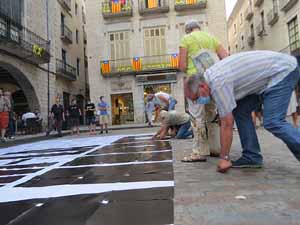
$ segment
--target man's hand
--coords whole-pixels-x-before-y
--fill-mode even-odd
[[[232,165],[231,161],[223,160],[225,159],[220,159],[218,163],[217,170],[217,171],[221,173],[225,173],[230,169]]]

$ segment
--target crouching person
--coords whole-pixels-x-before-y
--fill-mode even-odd
[[[193,135],[193,133],[191,127],[191,119],[188,113],[180,113],[176,111],[172,110],[173,111],[168,111],[162,110],[161,112],[160,110],[159,118],[158,118],[161,123],[161,127],[159,131],[153,136],[153,139],[164,139],[168,134],[169,129],[172,127],[176,127],[177,132],[175,138],[180,139],[184,139],[189,137]]]

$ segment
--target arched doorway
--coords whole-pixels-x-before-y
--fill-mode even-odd
[[[10,91],[12,93],[13,105],[13,109],[18,115],[22,115],[25,112],[37,110],[40,110],[40,107],[38,99],[33,86],[24,74],[18,69],[12,65],[6,63],[0,62],[0,88],[2,88],[6,91]]]

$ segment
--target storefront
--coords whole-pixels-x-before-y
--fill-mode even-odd
[[[111,101],[112,125],[129,124],[135,123],[134,122],[134,113],[133,98],[133,94],[131,93],[124,93],[120,94],[112,94],[111,97]]]

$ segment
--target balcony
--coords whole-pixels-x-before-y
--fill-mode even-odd
[[[254,4],[256,7],[260,7],[264,1],[265,0],[254,0]]]
[[[251,6],[250,6],[246,9],[245,14],[245,16],[246,20],[250,21],[252,18],[254,14]]]
[[[285,12],[289,11],[299,0],[282,0],[278,1],[280,2],[280,9]]]
[[[50,43],[33,32],[17,23],[8,17],[4,14],[0,12],[0,49],[8,53],[8,54],[30,62],[34,64],[44,64],[50,62]]]
[[[255,39],[254,34],[251,34],[248,38],[247,40],[248,44],[250,47],[254,46],[255,42]]]
[[[169,55],[152,56],[140,57],[136,57],[132,59],[109,60],[105,61],[101,61],[101,72],[103,76],[114,75],[134,75],[152,73],[168,72],[173,71],[177,71],[178,67],[179,59],[178,54],[171,54]]]
[[[116,18],[125,17],[132,17],[133,13],[132,6],[132,1],[128,0],[122,2],[120,1],[114,2],[116,1],[106,1],[102,2],[102,14],[105,20],[106,19]]]
[[[265,33],[265,31],[264,27],[262,23],[260,23],[256,28],[256,32],[259,37],[263,37]]]
[[[72,3],[71,5],[71,0],[58,0],[59,2],[62,6],[63,7],[68,11],[70,12],[71,11],[71,7]]]
[[[72,36],[72,31],[65,25],[61,25],[61,39],[65,42],[69,44],[72,44],[73,41]]]
[[[279,18],[278,9],[279,8],[275,7],[269,11],[267,15],[267,21],[270,26],[272,26],[277,22]]]
[[[169,0],[139,0],[139,11],[140,15],[147,15],[154,14],[165,13],[169,12],[170,8],[169,7]]]
[[[206,9],[207,7],[207,0],[176,0],[175,3],[175,10],[178,12],[189,10],[193,10],[193,9],[197,10]]]
[[[64,78],[71,81],[76,81],[77,79],[77,77],[76,68],[59,59],[56,59],[56,71],[57,75],[59,75]]]

